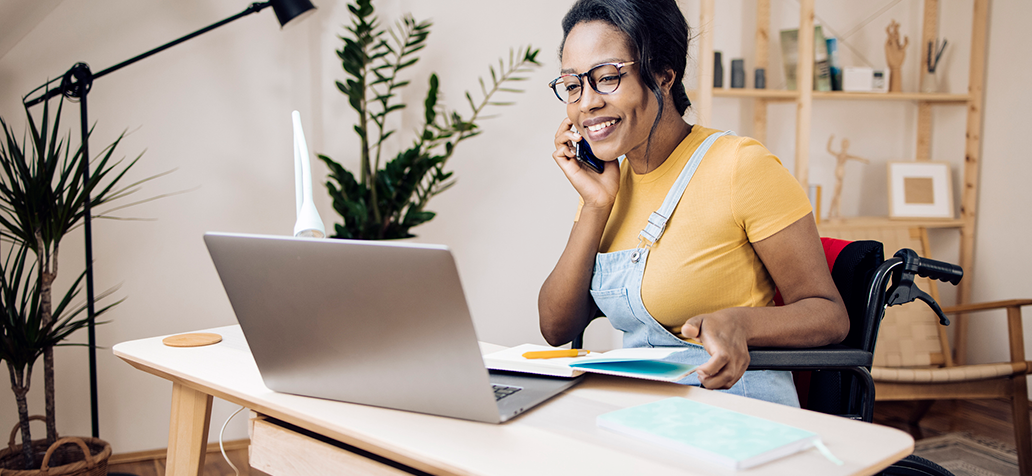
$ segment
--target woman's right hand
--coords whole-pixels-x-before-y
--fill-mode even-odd
[[[573,129],[573,122],[568,117],[563,119],[555,136],[555,151],[552,156],[583,200],[585,207],[610,209],[615,202],[619,186],[619,163],[616,159],[604,161],[604,168],[601,174],[597,173],[582,165],[576,158],[576,150],[574,145],[582,139],[581,135]]]

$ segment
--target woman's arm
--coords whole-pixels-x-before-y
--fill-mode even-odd
[[[538,303],[540,331],[550,345],[557,346],[569,342],[586,328],[591,319],[597,312],[597,308],[589,292],[595,257],[604,227],[609,215],[609,209],[589,209],[585,206],[581,211],[580,220],[574,224],[566,247],[555,267],[541,287]]]
[[[597,310],[589,291],[595,257],[619,187],[619,165],[615,160],[607,161],[601,174],[583,168],[575,159],[575,153],[570,145],[582,138],[572,129],[572,121],[566,117],[562,122],[555,136],[556,150],[552,156],[585,202],[573,227],[566,248],[552,272],[543,284],[539,294],[539,323],[542,335],[550,345],[561,345],[570,341],[585,328]]]
[[[830,274],[813,216],[809,214],[771,236],[752,245],[773,279],[786,305],[773,307],[736,307],[693,317],[682,327],[682,335],[700,340],[712,358],[696,370],[703,385],[708,388],[728,388],[741,378],[749,364],[748,346],[817,347],[842,341],[849,331],[849,320],[845,307]]]

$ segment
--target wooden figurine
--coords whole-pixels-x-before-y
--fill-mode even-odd
[[[841,193],[844,180],[845,166],[846,162],[850,160],[854,160],[867,164],[868,160],[848,154],[849,140],[844,138],[841,142],[841,150],[837,153],[832,150],[832,146],[834,135],[831,135],[828,142],[827,148],[830,153],[837,158],[837,162],[835,172],[835,184],[832,201],[829,210],[829,219],[840,218],[840,205]]]
[[[901,67],[905,57],[905,49],[909,43],[909,38],[905,36],[901,45],[900,41],[899,28],[900,26],[894,19],[887,28],[888,37],[885,46],[886,58],[890,73],[889,76],[889,92],[902,92],[901,71]]]

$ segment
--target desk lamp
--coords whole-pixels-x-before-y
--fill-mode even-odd
[[[22,98],[26,109],[60,95],[71,98],[78,98],[80,105],[82,153],[81,168],[85,183],[90,183],[88,142],[89,124],[87,110],[87,95],[91,88],[94,80],[150,56],[238,19],[271,6],[281,27],[314,13],[315,8],[310,0],[272,0],[253,3],[242,12],[165,44],[94,74],[86,63],[77,63],[63,75],[48,82],[35,89]],[[88,337],[91,399],[92,437],[99,438],[95,328],[95,300],[92,263],[92,239],[90,198],[89,187],[84,192],[84,201],[83,205],[86,272],[86,291],[88,320]],[[34,99],[28,97],[44,88],[44,93]],[[49,89],[51,84],[60,80],[60,87]]]

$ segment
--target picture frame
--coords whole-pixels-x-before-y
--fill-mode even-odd
[[[955,219],[954,211],[950,163],[941,162],[911,162],[888,162],[889,217],[899,219],[914,218],[937,219]]]

